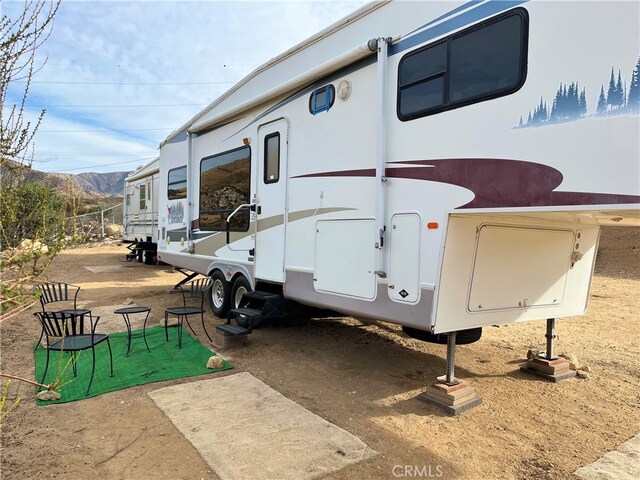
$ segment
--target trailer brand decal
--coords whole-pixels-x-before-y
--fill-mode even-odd
[[[184,218],[184,208],[182,202],[174,202],[167,206],[168,212],[168,224],[182,223]]]
[[[559,192],[553,191],[562,183],[563,174],[553,167],[532,162],[500,159],[465,159],[422,160],[390,162],[390,165],[403,165],[403,167],[386,166],[385,176],[391,178],[401,178],[430,181],[455,185],[465,188],[476,194],[472,201],[457,208],[491,208],[524,207],[626,204],[640,203],[640,196],[581,192]],[[375,177],[375,168],[354,170],[327,172],[297,176],[292,178],[332,177]]]

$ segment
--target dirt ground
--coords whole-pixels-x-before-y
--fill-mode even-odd
[[[223,352],[236,368],[215,376],[247,371],[304,407],[361,438],[380,455],[329,476],[338,479],[400,478],[407,477],[541,479],[577,478],[570,473],[600,457],[640,431],[640,231],[614,228],[603,233],[587,315],[559,320],[557,351],[575,354],[591,370],[590,379],[574,379],[555,384],[521,373],[518,368],[530,347],[544,348],[545,322],[533,322],[486,329],[480,342],[457,348],[456,375],[470,381],[485,400],[482,405],[453,418],[415,399],[422,387],[444,372],[445,347],[409,339],[396,326],[352,319],[289,319],[255,331],[248,346]],[[210,378],[203,376],[141,386],[73,403],[37,408],[32,387],[21,386],[17,393],[23,400],[3,423],[1,432],[2,478],[216,479],[211,469],[145,393],[164,386]],[[92,307],[117,305],[130,296],[137,304],[153,306],[152,319],[159,321],[164,308],[179,299],[167,290],[182,277],[167,266],[122,263],[126,249],[120,245],[68,250],[57,257],[49,278],[82,286],[80,304]],[[2,371],[33,378],[32,345],[40,330],[30,312],[0,324]],[[223,322],[209,314],[209,326]],[[229,405],[229,415],[242,414]],[[252,452],[238,452],[238,461]]]

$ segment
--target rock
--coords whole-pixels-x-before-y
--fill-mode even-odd
[[[206,368],[213,369],[221,368],[224,366],[224,362],[222,358],[219,357],[214,355],[210,357],[207,363]]]
[[[116,237],[122,236],[123,232],[123,226],[121,225],[110,223],[111,224],[106,224],[104,230],[106,236],[111,236]]]
[[[580,370],[586,372],[590,372],[593,370],[587,365],[583,365],[585,366],[581,366],[578,370]]]
[[[134,300],[131,298],[129,297],[124,300],[123,305],[132,305],[134,304]]]
[[[33,250],[36,251],[40,252],[41,254],[46,255],[48,252],[48,247],[44,244],[39,241],[35,241],[33,244]]]
[[[528,360],[532,360],[540,357],[540,352],[538,349],[532,348],[528,350],[527,354],[527,358]]]
[[[585,379],[589,379],[590,378],[590,374],[584,371],[580,370],[578,370],[576,374],[577,377]]]
[[[584,367],[580,364],[576,355],[568,353],[560,355],[560,356],[566,359],[570,362],[569,365],[570,369],[575,371],[580,370],[584,370]]]
[[[36,395],[37,398],[42,401],[51,401],[60,399],[61,397],[60,393],[54,390],[43,390]]]
[[[34,241],[30,239],[25,239],[20,242],[17,248],[18,252],[25,253],[30,252],[39,253],[43,255],[48,253],[48,247],[39,241],[37,240]]]
[[[18,249],[22,250],[26,250],[31,249],[33,245],[33,241],[30,239],[24,239],[19,243],[18,248]]]

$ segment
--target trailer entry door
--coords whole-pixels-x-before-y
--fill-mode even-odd
[[[284,261],[285,249],[287,178],[288,140],[288,124],[285,119],[281,119],[261,126],[258,131],[258,162],[256,185],[257,222],[255,248],[255,279],[284,283]]]

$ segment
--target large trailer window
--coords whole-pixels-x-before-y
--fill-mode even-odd
[[[517,9],[507,14],[472,27],[441,41],[405,55],[399,62],[397,112],[399,119],[405,121],[513,93],[521,87],[526,77],[527,54],[528,18],[525,9]]]
[[[201,230],[219,231],[226,230],[226,217],[240,205],[249,203],[250,191],[250,164],[251,151],[249,145],[223,153],[202,159],[200,167],[200,213],[199,222]],[[249,227],[249,208],[244,211],[239,212],[232,218],[230,231],[247,231]]]
[[[183,166],[169,170],[168,175],[168,200],[186,198],[187,194],[187,167]]]

